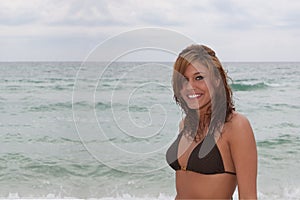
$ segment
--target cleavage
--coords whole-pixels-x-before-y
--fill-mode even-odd
[[[177,154],[178,160],[179,165],[184,168],[187,168],[188,162],[189,159],[191,154],[203,140],[199,141],[200,142],[195,142],[195,141],[188,138],[183,135],[181,136],[184,136],[180,138],[178,146],[178,150]]]

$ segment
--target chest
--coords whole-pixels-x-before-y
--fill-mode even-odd
[[[223,156],[225,156],[227,161],[227,155],[229,152],[228,145],[223,139],[219,138],[217,140],[213,137],[208,137],[203,139],[202,141],[198,142],[193,141],[183,136],[179,139],[177,154],[178,162],[180,166],[183,170],[196,168],[195,169],[201,168],[210,169],[215,169],[216,171],[220,171],[224,170]]]

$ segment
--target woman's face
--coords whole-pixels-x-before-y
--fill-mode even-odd
[[[212,86],[211,83],[210,73],[207,67],[206,67],[202,64],[198,62],[188,65],[184,74],[184,79],[182,87],[180,93],[184,100],[187,104],[190,109],[195,109],[202,110],[206,111],[207,107],[210,105],[211,99]]]

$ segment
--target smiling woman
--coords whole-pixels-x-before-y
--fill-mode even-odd
[[[210,101],[210,95],[208,87],[209,82],[210,83],[209,79],[207,82],[204,78],[210,79],[207,76],[209,73],[207,68],[201,64],[199,63],[195,63],[195,68],[193,65],[189,65],[186,70],[184,78],[187,79],[182,82],[183,86],[180,92],[182,97],[189,107],[195,109],[204,109],[209,105]],[[193,92],[193,88],[192,84],[199,89],[198,90],[198,91]]]
[[[216,56],[214,51],[207,47],[202,45],[192,45],[183,50],[175,62],[173,76],[173,83],[174,97],[176,102],[183,110],[186,115],[180,124],[180,132],[177,138],[168,150],[166,155],[168,163],[176,172],[176,186],[177,194],[176,199],[231,199],[234,191],[237,185],[240,199],[257,199],[256,185],[257,171],[257,157],[256,144],[253,132],[249,122],[246,117],[236,112],[232,100],[232,92],[227,82],[227,76],[220,62]]]

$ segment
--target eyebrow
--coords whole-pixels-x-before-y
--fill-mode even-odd
[[[195,72],[193,75],[193,76],[201,74],[205,75],[205,73],[203,72]],[[186,76],[183,77],[188,78]]]
[[[204,72],[203,72],[197,72],[192,75],[205,74]]]

